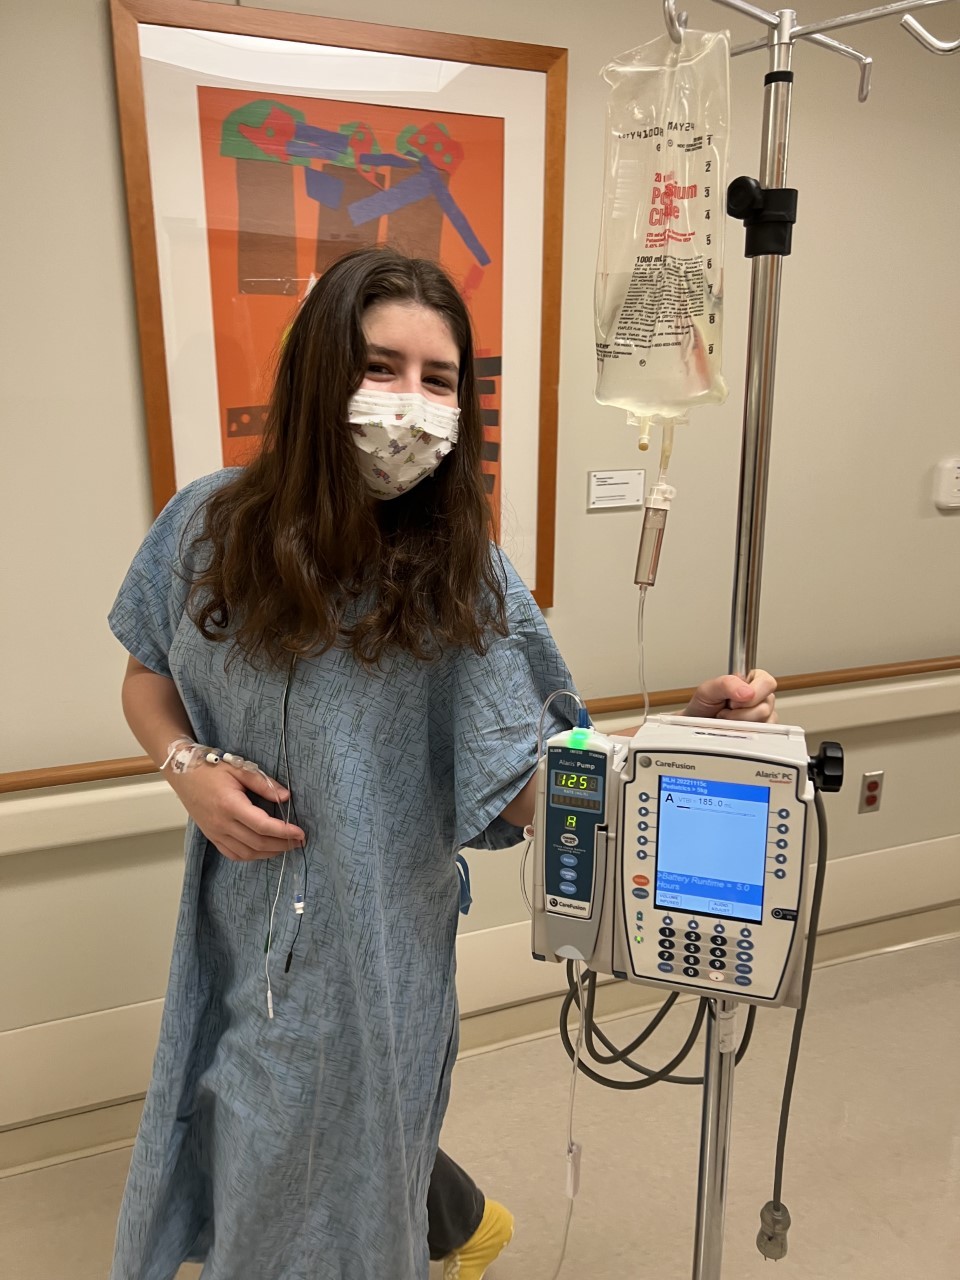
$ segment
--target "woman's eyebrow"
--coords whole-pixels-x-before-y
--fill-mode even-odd
[[[369,356],[377,356],[392,359],[406,359],[403,352],[373,344],[368,344],[367,350]],[[455,362],[428,360],[423,363],[430,368],[459,374],[459,366]]]

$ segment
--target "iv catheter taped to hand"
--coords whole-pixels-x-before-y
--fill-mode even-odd
[[[220,764],[221,760],[235,767],[250,772],[261,773],[262,771],[257,764],[236,754],[205,746],[182,736],[168,745],[168,753],[160,769],[161,773],[170,766],[174,773],[183,773],[205,764],[212,765]]]
[[[664,36],[622,55],[602,70],[611,87],[607,105],[602,227],[595,288],[595,321],[598,370],[596,399],[627,410],[629,422],[641,430],[640,448],[646,448],[652,422],[682,418],[693,405],[723,402],[728,391],[721,375],[724,205],[729,116],[729,43],[726,33],[684,32],[681,46]]]

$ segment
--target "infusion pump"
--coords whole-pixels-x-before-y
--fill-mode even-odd
[[[806,872],[815,847],[814,785],[804,733],[799,727],[651,716],[633,739],[610,738],[584,726],[550,738],[539,766],[535,828],[533,955],[544,961],[580,960],[595,972],[665,988],[771,1006],[797,1003],[806,921]]]

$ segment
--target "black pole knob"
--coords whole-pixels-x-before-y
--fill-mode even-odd
[[[811,758],[809,762],[810,775],[818,792],[835,793],[841,790],[844,777],[844,754],[842,746],[838,742],[826,741],[821,744],[817,755]]]
[[[797,215],[797,190],[792,188],[763,188],[755,178],[741,177],[732,181],[727,189],[726,208],[729,215],[743,221],[746,229],[745,253],[748,258],[763,256],[788,256],[792,246],[792,230]]]
[[[745,176],[733,180],[727,190],[727,199],[726,206],[728,215],[741,220],[745,219],[751,213],[762,209],[764,201],[763,189],[757,179]]]

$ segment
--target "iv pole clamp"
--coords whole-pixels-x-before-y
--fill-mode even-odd
[[[765,255],[788,256],[792,247],[792,228],[796,221],[798,191],[792,188],[763,188],[755,178],[741,177],[731,181],[727,191],[726,210],[728,215],[744,222],[746,233],[745,256],[750,259]],[[783,72],[782,76],[792,76],[792,72]]]
[[[752,274],[729,671],[745,676],[755,667],[778,329],[782,260],[790,253],[798,192],[785,186],[793,83],[792,58],[794,44],[801,39],[857,62],[860,67],[859,101],[868,100],[873,59],[823,33],[942,4],[948,0],[920,0],[890,4],[802,27],[791,8],[772,13],[743,0],[715,0],[720,4],[768,27],[766,38],[732,48],[733,57],[767,47],[770,67],[765,78],[760,177],[735,179],[727,191],[727,212],[746,223],[746,256],[752,259]],[[723,1238],[736,1050],[736,1001],[710,998],[708,1005],[693,1280],[721,1280]],[[789,1215],[782,1204],[772,1200],[763,1210],[758,1246],[766,1258],[784,1257]],[[838,790],[842,779],[842,752],[837,744],[826,744],[810,768],[819,791]],[[901,20],[906,30],[932,53],[950,53],[960,48],[960,42],[939,41],[908,15]],[[673,42],[681,45],[688,15],[677,10],[677,0],[663,0],[664,23]]]

